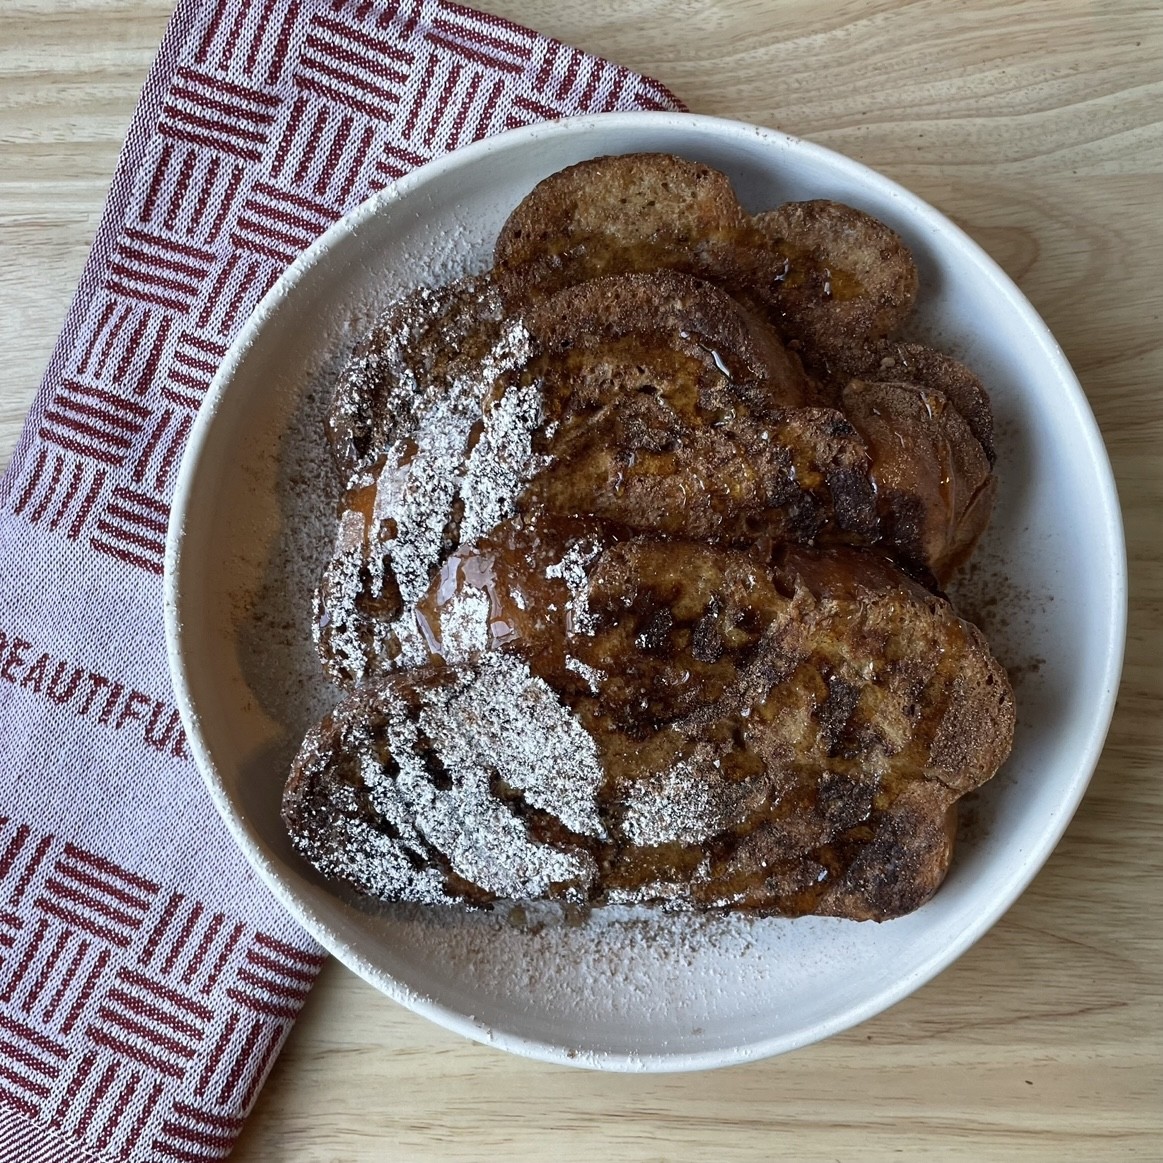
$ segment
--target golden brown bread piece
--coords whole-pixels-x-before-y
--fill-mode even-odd
[[[517,507],[565,516],[588,513],[637,529],[737,545],[759,540],[864,544],[883,543],[912,568],[945,583],[976,542],[988,520],[993,492],[989,461],[970,427],[940,392],[900,383],[852,381],[839,395],[838,410],[782,406],[806,398],[799,369],[780,362],[775,338],[751,327],[747,313],[733,317],[728,296],[689,276],[664,272],[598,278],[548,297],[526,317],[541,351],[532,373],[541,377],[552,434],[534,444],[550,460],[529,484]],[[887,358],[876,369],[886,377]]]
[[[751,554],[648,539],[614,542],[593,555],[594,531],[573,529],[558,538],[513,526],[506,535],[510,563],[541,557],[541,579],[501,579],[496,562],[475,564],[465,550],[428,622],[446,664],[422,667],[355,692],[306,742],[288,785],[283,811],[296,845],[321,869],[377,896],[430,902],[546,898],[588,903],[665,901],[676,907],[724,907],[797,915],[808,912],[881,920],[916,908],[940,885],[952,849],[947,820],[957,798],[990,776],[1008,750],[1014,717],[1007,679],[975,628],[957,618],[948,603],[906,580],[888,561],[854,551],[796,551],[767,566]],[[531,594],[555,584],[575,601],[572,618],[558,602],[559,624],[526,620]],[[580,541],[590,564],[556,571],[551,560]],[[492,579],[486,602],[469,577]],[[491,627],[508,627],[490,647]],[[468,631],[474,609],[483,625]]]
[[[862,541],[876,537],[876,515],[867,454],[852,426],[837,411],[797,406],[810,394],[800,365],[753,315],[711,284],[674,271],[599,277],[544,298],[525,317],[539,354],[526,372],[542,382],[546,427],[533,446],[548,459],[517,502],[522,511],[544,510],[562,516],[590,513],[634,528],[731,543],[788,537],[806,543],[831,524]]]
[[[600,276],[530,302],[523,312],[524,323],[543,358],[540,365],[548,370],[566,353],[593,352],[628,336],[636,336],[657,353],[680,353],[707,365],[739,392],[747,392],[751,401],[769,407],[801,406],[813,392],[798,358],[788,352],[772,329],[745,307],[711,283],[677,271],[664,270]]]
[[[448,560],[417,608],[432,660],[457,665],[489,650],[517,653],[592,725],[643,737],[662,724],[680,724],[687,732],[720,725],[724,715],[756,707],[769,738],[776,732],[788,753],[812,747],[783,700],[777,709],[768,688],[810,656],[833,682],[878,689],[874,700],[881,719],[874,737],[859,719],[859,696],[839,722],[827,708],[817,728],[830,732],[829,745],[872,769],[869,747],[901,755],[909,733],[929,714],[928,757],[908,753],[917,770],[962,794],[988,779],[1009,748],[1009,683],[977,628],[957,618],[949,602],[910,580],[883,554],[846,548],[822,550],[783,546],[773,556],[646,536],[624,537],[624,531],[593,520],[556,521],[505,521],[479,542],[463,546]],[[928,706],[934,681],[958,692],[962,705]],[[906,711],[887,717],[886,690],[898,695]],[[822,706],[838,695],[835,686],[819,696]],[[938,720],[958,724],[952,733],[938,727]]]
[[[882,222],[854,208],[828,199],[786,204],[755,216],[752,223],[769,238],[773,252],[787,256],[783,267],[765,273],[757,289],[772,311],[773,322],[799,343],[813,367],[823,375],[833,365],[849,366],[869,343],[898,331],[910,314],[918,289],[918,276],[914,261],[898,235]]]

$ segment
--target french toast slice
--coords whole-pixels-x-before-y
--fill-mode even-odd
[[[527,325],[541,352],[530,371],[542,385],[546,426],[534,446],[546,459],[517,504],[522,511],[593,515],[636,529],[731,543],[785,537],[810,542],[829,523],[863,539],[875,537],[876,516],[865,451],[856,432],[838,412],[798,406],[812,394],[797,360],[786,352],[774,333],[728,295],[704,281],[672,271],[599,277],[547,297],[526,314]]]
[[[660,724],[719,731],[722,718],[769,700],[771,683],[781,682],[810,656],[819,670],[857,687],[869,686],[866,704],[886,716],[890,697],[901,696],[903,706],[873,729],[853,718],[861,703],[851,690],[836,695],[847,708],[842,724],[826,706],[815,725],[857,763],[877,768],[876,747],[901,754],[935,683],[962,692],[997,688],[999,711],[978,715],[970,703],[942,705],[938,716],[952,727],[927,736],[933,752],[920,768],[961,794],[986,781],[1008,752],[1012,716],[1009,683],[977,627],[959,618],[948,600],[912,581],[883,553],[844,547],[817,549],[789,546],[743,551],[648,535],[631,536],[603,522],[584,519],[557,522],[546,519],[505,521],[479,542],[459,547],[416,608],[433,661],[457,666],[490,651],[515,653],[577,710],[587,722],[642,738]],[[778,733],[788,754],[812,746],[786,702],[772,708],[764,730]],[[858,677],[845,652],[869,661]],[[817,688],[822,707],[831,696]]]
[[[539,385],[511,373],[525,367],[530,357],[529,335],[520,320],[481,318],[480,304],[493,301],[489,292],[484,300],[473,294],[466,306],[465,347],[457,348],[449,336],[460,333],[461,324],[453,320],[437,321],[441,341],[452,344],[448,351],[431,353],[434,370],[425,375],[418,371],[414,400],[397,408],[384,406],[392,392],[406,393],[410,375],[387,373],[374,381],[388,392],[368,401],[364,413],[373,422],[343,493],[333,552],[316,591],[313,630],[324,671],[332,681],[345,686],[411,663],[420,653],[410,629],[410,610],[445,557],[463,540],[472,540],[512,513],[520,490],[542,461],[531,453],[532,438],[543,418]],[[346,377],[340,390],[352,391],[353,377]],[[344,407],[345,416],[360,409]]]
[[[349,483],[335,549],[317,592],[317,641],[328,676],[346,685],[393,671],[418,656],[409,611],[449,552],[514,512],[596,516],[631,529],[733,545],[786,540],[801,544],[884,544],[910,568],[943,584],[963,561],[988,521],[994,490],[988,460],[967,424],[939,392],[889,382],[853,381],[840,393],[840,410],[784,406],[809,395],[801,369],[770,330],[715,286],[674,271],[600,277],[546,297],[511,325],[509,339],[489,312],[482,321],[480,284],[465,288],[467,321],[437,319],[439,334],[467,333],[473,341],[464,357],[445,353],[425,376],[416,353],[418,386],[412,400],[379,420],[390,394],[368,401],[367,413],[378,422]],[[919,349],[927,367],[943,373],[943,365]],[[407,378],[400,375],[392,390],[404,393]]]
[[[731,550],[642,538],[609,545],[583,566],[586,618],[561,636],[584,676],[547,658],[536,632],[483,651],[452,640],[450,657],[357,690],[307,737],[287,787],[283,814],[297,849],[326,874],[383,899],[439,903],[547,899],[589,904],[666,902],[670,907],[727,907],[760,913],[884,919],[915,909],[938,888],[952,853],[950,822],[957,798],[990,777],[1009,751],[1014,708],[1006,676],[975,628],[957,618],[949,603],[910,582],[886,560],[858,551],[789,551],[773,563]],[[504,608],[474,599],[468,584],[445,598],[443,617],[503,620]],[[659,692],[661,704],[639,707],[643,691]]]
[[[660,270],[600,276],[537,299],[527,306],[522,317],[548,368],[566,352],[595,351],[628,336],[638,336],[645,344],[652,340],[655,351],[680,353],[712,366],[736,391],[746,391],[751,402],[771,407],[791,407],[806,403],[813,391],[798,358],[788,351],[765,321],[713,284],[678,271]]]
[[[747,218],[726,175],[706,165],[659,152],[598,157],[573,165],[544,179],[518,204],[500,230],[494,250],[494,267],[503,272],[520,272],[513,292],[550,293],[601,275],[672,268],[695,274],[703,273],[721,247],[730,247]]]
[[[586,899],[597,872],[583,839],[601,829],[592,807],[594,784],[600,776],[593,742],[550,691],[513,658],[492,654],[473,667],[418,667],[356,690],[307,734],[283,793],[283,818],[296,849],[323,874],[385,901],[486,904],[499,899]],[[550,834],[545,843],[513,809],[516,804],[544,819]]]
[[[876,365],[882,381],[852,381],[838,394],[837,409],[781,406],[811,396],[794,367],[776,360],[782,348],[770,333],[754,328],[750,314],[707,283],[673,272],[600,277],[548,297],[526,317],[531,333],[542,349],[537,368],[553,433],[536,441],[547,463],[528,485],[518,507],[561,515],[590,514],[637,529],[736,545],[768,540],[885,545],[912,569],[946,582],[988,522],[994,488],[988,458],[968,424],[941,392],[887,381],[887,358]],[[944,383],[951,377],[931,359],[932,378]]]
[[[840,411],[800,407],[762,418],[738,414],[718,423],[699,416],[690,421],[664,397],[644,390],[609,400],[592,412],[567,414],[552,438],[536,445],[545,450],[548,464],[529,481],[517,504],[522,512],[544,511],[561,516],[589,514],[641,531],[651,531],[731,545],[784,539],[809,544],[824,535],[861,544],[876,541],[880,528],[866,445]],[[609,378],[632,383],[630,371],[615,364]]]
[[[877,219],[853,207],[829,199],[787,203],[753,217],[752,224],[767,240],[772,252],[782,257],[782,264],[760,271],[754,289],[768,305],[772,320],[786,337],[794,340],[810,368],[825,378],[832,366],[850,367],[873,341],[892,335],[906,322],[918,290],[918,272],[910,252],[896,232]]]

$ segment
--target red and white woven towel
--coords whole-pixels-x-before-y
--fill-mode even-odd
[[[201,1160],[225,1157],[323,959],[254,877],[215,816],[186,750],[164,656],[160,577],[170,495],[183,446],[211,377],[235,331],[285,266],[342,212],[436,154],[517,125],[581,112],[682,107],[660,84],[504,21],[437,0],[180,0],[143,93],[80,287],[0,493],[0,1129],[3,1160]]]

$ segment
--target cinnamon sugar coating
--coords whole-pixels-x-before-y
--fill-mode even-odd
[[[992,420],[987,393],[970,371],[943,354],[895,338],[917,295],[916,267],[896,233],[860,211],[831,202],[796,203],[748,216],[724,176],[701,164],[657,154],[596,159],[555,174],[532,191],[501,229],[493,271],[402,299],[379,320],[338,382],[328,432],[346,490],[334,554],[316,596],[317,641],[327,674],[350,693],[306,739],[287,786],[283,813],[296,846],[320,871],[381,899],[438,904],[544,899],[883,919],[916,909],[936,891],[950,863],[957,799],[995,774],[1013,740],[1013,692],[984,639],[937,590],[971,555],[994,503]]]

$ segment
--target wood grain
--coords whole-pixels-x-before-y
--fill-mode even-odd
[[[1065,838],[1032,887],[988,936],[939,978],[884,1015],[831,1041],[773,1061],[696,1076],[612,1077],[529,1063],[458,1039],[388,1002],[335,964],[328,966],[251,1116],[234,1158],[256,1163],[346,1160],[754,1160],[1003,1159],[1073,1161],[1163,1159],[1163,812],[1163,324],[1163,9],[1129,0],[969,0],[783,0],[590,0],[488,0],[483,7],[662,78],[696,110],[763,122],[832,146],[888,173],[954,217],[1013,275],[1046,318],[1079,373],[1107,441],[1123,501],[1130,559],[1132,607],[1123,686],[1106,750],[1089,793]],[[76,283],[132,110],[169,12],[165,0],[5,0],[0,20],[0,463],[7,460]]]

